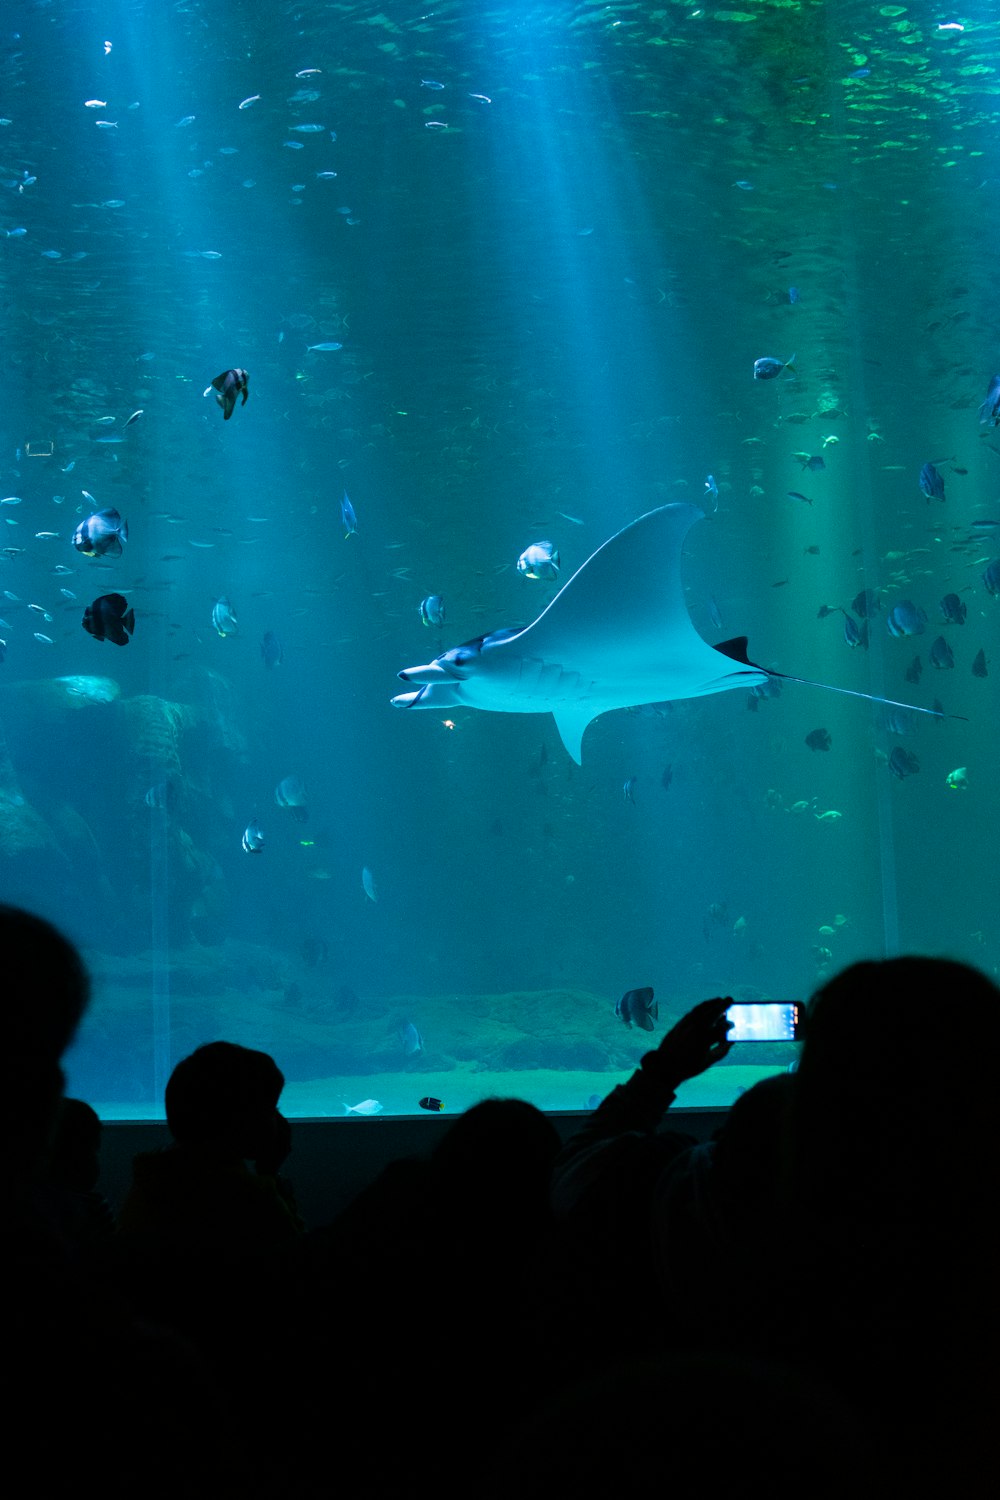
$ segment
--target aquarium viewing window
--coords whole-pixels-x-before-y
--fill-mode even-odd
[[[1000,971],[996,858],[1000,616],[1000,16],[981,0],[954,17],[918,4],[754,0],[740,11],[586,4],[350,5],[245,21],[237,47],[207,2],[16,7],[0,72],[0,253],[5,365],[0,431],[0,896],[49,917],[83,948],[95,997],[67,1063],[68,1088],[111,1118],[159,1118],[170,1069],[202,1042],[223,1038],[270,1052],[287,1078],[282,1108],[301,1117],[458,1110],[494,1092],[558,1110],[591,1108],[701,998],[801,1001],[848,962],[904,952],[943,954]],[[681,1093],[685,1104],[725,1105],[753,1079],[794,1062],[794,1043],[749,1042]]]

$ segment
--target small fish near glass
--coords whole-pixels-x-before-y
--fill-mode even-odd
[[[658,1006],[654,999],[654,991],[652,987],[646,987],[629,991],[622,995],[615,1007],[615,1014],[630,1029],[634,1025],[647,1032],[653,1031],[653,1019],[658,1019]]]

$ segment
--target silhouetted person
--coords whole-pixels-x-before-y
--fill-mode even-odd
[[[672,1161],[696,1143],[688,1134],[660,1127],[681,1083],[703,1072],[728,1053],[726,1010],[731,1000],[719,997],[694,1006],[641,1061],[640,1066],[625,1083],[613,1089],[561,1151],[554,1170],[553,1201],[561,1239],[561,1275],[557,1286],[563,1330],[552,1343],[568,1375],[622,1356],[656,1353],[674,1338],[655,1259],[652,1208],[657,1185]],[[642,1299],[642,1316],[627,1316],[618,1304],[626,1288]]]
[[[394,1163],[309,1245],[307,1284],[313,1359],[326,1362],[323,1377],[306,1396],[315,1415],[307,1425],[322,1440],[323,1413],[335,1408],[342,1418],[340,1455],[346,1470],[360,1466],[363,1494],[417,1496],[438,1494],[442,1471],[428,1455],[441,1440],[467,1494],[482,1492],[499,1444],[550,1381],[549,1353],[543,1339],[551,1273],[549,1183],[559,1137],[551,1121],[535,1107],[518,1099],[488,1099],[472,1107],[453,1123],[428,1160]],[[386,1400],[386,1371],[399,1372],[398,1399]],[[334,1346],[343,1352],[340,1359],[326,1357]]]
[[[270,1055],[227,1042],[215,1042],[201,1047],[175,1067],[165,1090],[166,1119],[175,1144],[163,1150],[140,1154],[134,1162],[133,1182],[121,1211],[121,1234],[157,1242],[180,1253],[198,1255],[199,1248],[234,1259],[248,1259],[295,1243],[301,1228],[288,1185],[277,1175],[291,1148],[290,1129],[277,1107],[285,1079]]]
[[[781,1208],[780,1187],[786,1126],[793,1076],[785,1071],[757,1082],[735,1100],[712,1140],[690,1146],[668,1163],[654,1185],[652,1201],[653,1242],[652,1272],[661,1287],[670,1322],[679,1337],[695,1347],[761,1353],[761,1322],[757,1309],[760,1257],[765,1278],[775,1269],[775,1255],[784,1271],[788,1270],[787,1258],[775,1244],[775,1228]],[[720,1298],[718,1290],[735,1280],[745,1293]],[[794,1270],[790,1285],[782,1288],[781,1296],[796,1296]]]
[[[136,1327],[108,1284],[98,1281],[53,1206],[47,1177],[53,1144],[59,1152],[59,1114],[63,1077],[59,1060],[86,1008],[91,986],[77,950],[50,923],[16,908],[0,905],[0,932],[5,1038],[0,1054],[0,1121],[10,1209],[4,1242],[4,1357],[10,1377],[5,1391],[5,1458],[16,1487],[45,1493],[75,1490],[96,1473],[103,1496],[176,1493],[191,1482],[197,1495],[218,1494],[221,1475],[216,1408],[199,1361],[188,1348],[150,1329]]]
[[[60,1060],[74,1033],[89,1000],[90,980],[77,950],[47,921],[15,907],[0,906],[0,982],[4,996],[4,1044],[0,1051],[0,1119],[10,1189],[14,1195],[15,1214],[26,1190],[39,1178],[52,1135],[64,1083]]]
[[[80,1255],[87,1257],[110,1241],[115,1231],[115,1219],[108,1200],[96,1190],[100,1172],[101,1121],[89,1104],[77,1099],[63,1098],[58,1106],[38,1198],[39,1203],[51,1216],[53,1224]]]
[[[788,1212],[780,1234],[799,1289],[793,1313],[778,1329],[793,1351],[849,1391],[877,1427],[886,1463],[902,1477],[947,1480],[955,1494],[974,1483],[976,1464],[985,1461],[995,1406],[997,1148],[995,1038],[1000,1015],[1000,991],[984,975],[964,965],[939,959],[903,958],[851,966],[825,985],[811,1003],[799,1069],[793,1076],[783,1186]]]
[[[138,1155],[134,1162],[133,1181],[121,1209],[116,1259],[136,1314],[177,1331],[201,1352],[231,1419],[246,1431],[238,1453],[262,1491],[283,1481],[287,1459],[283,1435],[291,1415],[286,1404],[286,1385],[274,1375],[285,1361],[289,1258],[300,1238],[301,1228],[288,1186],[277,1175],[291,1147],[290,1129],[277,1109],[284,1077],[269,1055],[223,1041],[201,1047],[174,1068],[165,1091],[167,1122],[175,1143],[161,1150]],[[267,1420],[244,1425],[264,1402]]]
[[[548,1500],[564,1496],[576,1500],[629,1500],[733,1496],[782,1500],[845,1500],[869,1471],[868,1447],[851,1406],[820,1380],[771,1362],[723,1353],[672,1354],[611,1363],[562,1386],[554,1384],[497,1447],[482,1500]]]

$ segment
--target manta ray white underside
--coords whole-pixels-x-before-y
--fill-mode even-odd
[[[704,513],[690,504],[670,504],[646,513],[611,537],[580,567],[532,624],[524,628],[499,630],[449,650],[428,664],[400,671],[399,677],[417,688],[391,699],[396,707],[446,710],[459,706],[514,713],[552,713],[567,751],[580,765],[583,733],[593,719],[611,710],[751,688],[773,677],[806,682],[761,668],[748,660],[743,636],[714,648],[702,639],[690,620],[681,585],[681,556],[685,535]],[[829,689],[878,702],[895,702],[846,689]]]

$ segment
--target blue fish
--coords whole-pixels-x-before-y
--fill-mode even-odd
[[[954,656],[951,648],[943,636],[939,636],[933,643],[930,649],[929,655],[932,665],[939,670],[945,670],[954,668]]]
[[[424,597],[419,606],[420,619],[424,625],[438,627],[443,626],[445,622],[445,610],[443,597],[435,594]]]
[[[919,481],[920,489],[928,501],[934,497],[944,502],[945,498],[944,480],[933,463],[928,462],[924,464],[920,471]]]
[[[558,575],[560,564],[559,552],[550,541],[543,541],[531,545],[522,553],[517,562],[517,571],[524,577],[535,580],[553,581]]]
[[[176,808],[180,794],[179,786],[176,782],[169,779],[149,787],[144,796],[144,802],[147,807],[160,811],[171,812]]]
[[[888,765],[889,772],[898,779],[902,780],[911,775],[918,773],[920,768],[918,758],[912,753],[898,745],[893,748],[889,758]]]
[[[991,561],[983,572],[982,581],[988,592],[993,597],[1000,597],[1000,558]]]
[[[793,354],[785,363],[772,357],[763,357],[756,360],[753,367],[753,379],[758,380],[768,380],[777,377],[783,369],[790,367],[794,362],[797,355]]]
[[[979,408],[978,417],[980,424],[996,427],[1000,426],[1000,373],[992,376],[986,399]]]
[[[623,786],[623,794],[624,800],[635,805],[635,800],[634,793],[638,778],[635,776],[631,776],[625,782]]]
[[[940,607],[945,623],[960,625],[964,624],[967,616],[967,606],[956,593],[949,593],[944,596],[940,602]]]
[[[262,852],[264,844],[264,836],[257,819],[253,818],[247,825],[242,838],[242,849],[248,853],[257,853]]]
[[[261,655],[265,666],[269,671],[283,662],[283,646],[277,635],[272,631],[267,631],[264,635],[260,645]]]
[[[120,646],[127,645],[135,629],[135,614],[125,597],[119,593],[112,593],[99,597],[86,607],[82,622],[83,628],[98,641],[109,640]]]
[[[241,368],[235,368],[223,372],[213,380],[204,393],[206,396],[209,390],[215,389],[217,404],[222,408],[225,422],[231,419],[238,397],[242,396],[242,406],[246,404],[248,397],[248,372]]]
[[[852,648],[860,647],[868,648],[868,624],[866,619],[861,627],[845,610],[844,636],[846,644]]]
[[[238,633],[238,624],[232,607],[228,599],[223,596],[218,599],[213,606],[212,615],[212,623],[220,637],[232,636]]]
[[[423,1039],[413,1022],[401,1021],[395,1030],[402,1047],[404,1056],[408,1058],[420,1055],[424,1049]]]
[[[885,705],[880,708],[879,719],[881,726],[888,734],[899,737],[914,735],[917,731],[917,720],[912,711],[897,705]]]
[[[927,623],[927,617],[924,610],[909,600],[903,600],[893,606],[887,617],[887,627],[891,635],[897,638],[907,636],[923,634]]]
[[[297,822],[304,822],[308,820],[308,809],[306,805],[306,790],[301,779],[295,775],[289,775],[282,780],[275,789],[275,802],[280,807],[289,808]]]
[[[128,525],[114,508],[93,513],[78,524],[73,535],[73,547],[87,557],[120,556],[123,550],[122,541],[128,540]]]
[[[800,298],[799,289],[795,286],[790,286],[788,289],[788,302],[793,305],[799,302]]]
[[[628,991],[616,1002],[615,1013],[630,1030],[633,1023],[641,1029],[650,1033],[653,1029],[653,1018],[658,1019],[658,1006],[654,999],[654,992],[652,986]]]
[[[719,492],[717,483],[713,475],[709,474],[705,481],[705,503],[709,506],[712,513],[717,512],[719,501]]]
[[[345,539],[358,531],[358,521],[353,507],[345,490],[340,506],[341,522],[345,529]]]

